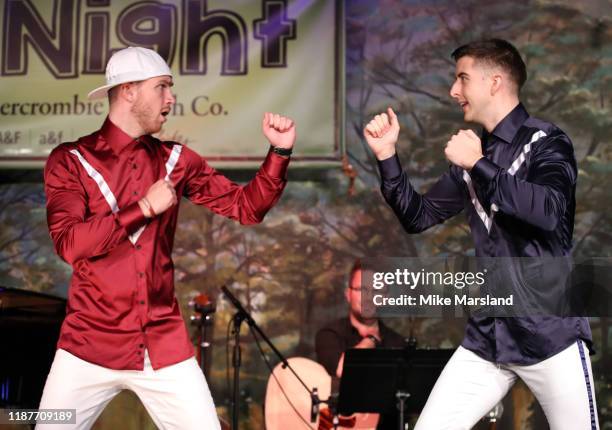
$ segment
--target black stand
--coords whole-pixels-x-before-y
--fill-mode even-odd
[[[350,415],[356,412],[366,412],[383,414],[391,412],[396,399],[396,394],[401,388],[402,370],[404,362],[404,349],[350,349],[345,352],[343,370],[339,388],[338,411],[341,415]]]
[[[211,352],[212,330],[214,323],[213,317],[217,307],[211,302],[206,302],[205,304],[199,303],[197,298],[189,301],[189,306],[193,308],[195,313],[190,318],[192,325],[198,326],[199,336],[199,345],[200,355],[199,364],[208,382],[210,379]]]
[[[208,333],[208,328],[209,322],[212,317],[208,315],[205,316],[203,316],[204,322],[203,320],[199,326],[200,335],[199,337],[201,340],[199,345],[200,351],[200,362],[199,364],[205,375],[208,381],[210,378],[210,376],[206,369],[209,360],[205,359],[210,348],[210,343],[206,341]]]
[[[221,289],[223,293],[236,309],[237,311],[233,318],[234,333],[234,350],[233,357],[234,379],[232,425],[232,430],[238,430],[239,404],[239,371],[241,364],[240,335],[240,328],[242,321],[246,321],[251,331],[261,337],[283,364],[281,368],[288,368],[309,394],[311,398],[311,422],[316,422],[316,418],[319,410],[319,404],[327,402],[319,399],[317,387],[310,389],[289,364],[287,360],[260,328],[236,297],[224,286]]]
[[[343,372],[340,384],[338,404],[338,413],[348,415],[356,412],[387,413],[392,412],[392,405],[396,403],[399,414],[398,429],[404,430],[404,414],[421,412],[429,394],[445,365],[454,351],[450,350],[422,350],[411,348],[405,349],[348,349],[345,354]]]
[[[241,364],[240,332],[241,325],[244,318],[240,311],[233,316],[233,327],[234,341],[232,365],[234,370],[233,387],[233,402],[232,406],[233,410],[232,415],[232,429],[238,429],[239,415],[239,372]]]

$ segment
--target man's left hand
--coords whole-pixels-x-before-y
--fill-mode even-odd
[[[471,130],[460,130],[457,134],[453,135],[447,144],[445,150],[445,156],[451,163],[464,169],[470,171],[479,159],[483,157],[480,138]]]
[[[296,137],[296,132],[294,122],[290,118],[275,114],[266,112],[263,119],[262,126],[263,133],[270,143],[273,146],[286,149],[290,149],[293,147]]]

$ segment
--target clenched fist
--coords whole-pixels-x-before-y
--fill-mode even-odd
[[[139,204],[145,216],[149,218],[160,214],[164,212],[169,208],[177,203],[177,198],[173,183],[164,179],[161,179],[154,183],[148,190],[143,200],[147,202],[139,201]]]
[[[296,137],[295,123],[290,118],[276,114],[265,112],[262,123],[262,130],[264,135],[268,140],[272,146],[286,149],[290,149],[293,147]]]
[[[396,116],[393,110],[389,107],[386,113],[382,113],[374,117],[365,127],[363,132],[366,140],[369,146],[378,160],[383,160],[389,158],[395,154],[395,146],[398,139],[400,127]]]
[[[471,130],[460,130],[457,134],[453,135],[446,145],[445,152],[446,158],[453,164],[469,171],[476,163],[479,159],[483,157],[481,142],[479,137]]]

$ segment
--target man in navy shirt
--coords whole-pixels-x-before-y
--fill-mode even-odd
[[[569,257],[572,245],[577,169],[572,144],[568,136],[554,124],[531,117],[519,100],[520,89],[526,80],[526,68],[516,48],[506,41],[493,39],[460,46],[452,55],[456,63],[456,78],[449,93],[462,108],[465,121],[477,123],[484,128],[480,137],[470,130],[461,130],[447,142],[445,156],[451,164],[449,170],[423,195],[415,191],[395,152],[399,131],[398,119],[392,109],[375,117],[364,129],[364,136],[378,160],[382,181],[382,193],[408,233],[419,233],[465,210],[478,257],[527,257],[543,259]],[[550,315],[507,318],[473,317],[468,320],[464,340],[444,370],[434,388],[416,426],[416,430],[469,429],[503,397],[519,376],[528,385],[542,406],[552,429],[597,429],[598,425],[592,376],[588,349],[593,345],[588,319]]]

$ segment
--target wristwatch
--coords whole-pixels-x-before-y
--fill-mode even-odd
[[[381,344],[381,341],[373,335],[371,334],[369,334],[364,337],[367,338],[373,341],[374,345],[377,347]]]
[[[282,148],[271,145],[271,151],[279,155],[284,156],[290,156],[292,153],[292,148]]]

